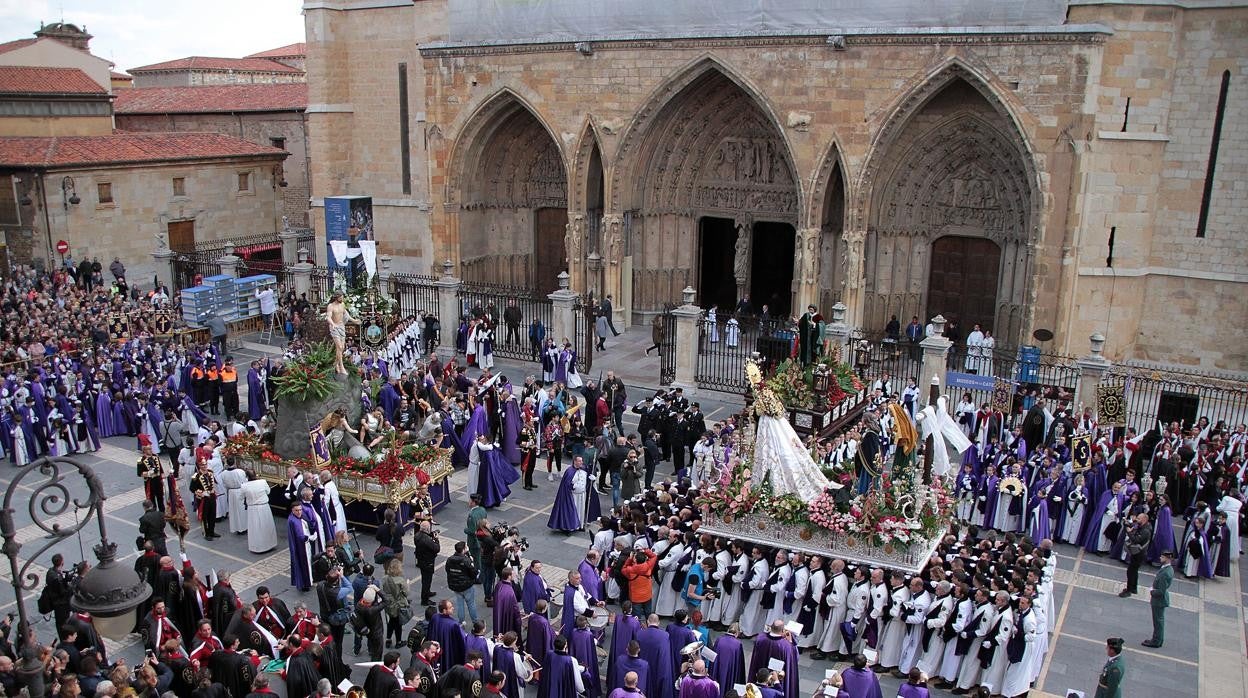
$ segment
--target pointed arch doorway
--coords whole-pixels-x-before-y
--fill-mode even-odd
[[[987,329],[993,329],[1000,273],[1001,247],[988,238],[950,235],[936,239],[932,247],[928,292],[927,316],[943,315],[947,320],[957,320],[964,333],[976,324]]]

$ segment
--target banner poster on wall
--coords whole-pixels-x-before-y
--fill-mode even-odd
[[[325,225],[327,246],[326,264],[331,274],[340,271],[346,275],[348,286],[352,287],[363,284],[367,279],[361,242],[372,248],[375,244],[372,203],[371,196],[337,196],[325,198]]]

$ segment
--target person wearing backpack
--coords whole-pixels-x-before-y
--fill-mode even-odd
[[[386,648],[398,648],[403,641],[402,630],[412,616],[412,610],[407,588],[407,581],[403,574],[403,562],[392,558],[386,565],[385,570],[386,574],[382,584],[381,591],[385,601],[385,609],[387,617],[386,637]],[[389,640],[393,636],[393,645]]]

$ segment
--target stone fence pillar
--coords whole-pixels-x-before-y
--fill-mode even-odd
[[[852,364],[852,357],[843,353],[848,343],[851,332],[849,325],[845,321],[847,307],[839,301],[831,307],[831,321],[824,326],[824,336],[828,351],[824,354],[830,358],[835,358],[835,360]]]
[[[580,296],[570,289],[571,276],[567,271],[563,271],[558,276],[559,289],[549,294],[548,298],[552,301],[552,310],[551,325],[547,330],[547,336],[554,338],[557,344],[561,345],[565,336],[570,341],[575,341],[575,306]]]
[[[1102,353],[1106,339],[1100,332],[1095,332],[1089,337],[1090,343],[1090,354],[1075,361],[1080,371],[1075,397],[1075,405],[1081,404],[1092,407],[1095,413],[1097,402],[1097,388],[1104,375],[1112,366],[1112,362],[1104,358]]]
[[[166,287],[171,297],[178,292],[175,284],[174,263],[177,254],[163,245],[152,254],[155,264],[155,273],[158,285]]]
[[[696,291],[691,287],[687,287],[682,291],[683,305],[671,311],[676,320],[676,336],[672,345],[676,353],[675,360],[675,374],[673,386],[690,390],[696,386],[696,375],[698,360],[699,338],[699,324],[702,318],[702,309],[695,304]]]
[[[298,256],[299,244],[298,246],[299,235],[298,231],[287,229],[283,229],[278,235],[281,246],[281,254],[283,266],[291,267],[299,262]]]
[[[299,255],[299,261],[290,267],[290,274],[296,296],[301,297],[305,294],[310,293],[311,283],[311,277],[315,266],[307,261],[307,250],[300,250]]]
[[[392,256],[387,254],[378,256],[378,285],[381,293],[389,297],[393,296],[392,275],[391,269],[392,261]]]
[[[456,356],[456,349],[455,340],[460,313],[458,296],[462,283],[453,273],[456,265],[448,259],[442,264],[443,274],[435,283],[439,298],[438,317],[441,327],[439,344],[437,350],[438,356],[444,363]]]
[[[224,248],[224,255],[218,260],[219,272],[220,274],[236,278],[238,277],[238,267],[242,260],[234,254],[235,249],[232,242],[227,242]]]
[[[920,343],[923,352],[922,373],[918,382],[920,386],[929,385],[933,378],[937,378],[942,386],[946,386],[946,376],[947,368],[946,357],[953,343],[943,336],[946,320],[942,315],[938,315],[932,319],[933,334],[923,339]]]

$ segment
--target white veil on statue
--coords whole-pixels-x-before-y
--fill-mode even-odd
[[[746,372],[754,388],[755,398],[754,408],[758,418],[751,469],[751,483],[756,487],[768,481],[775,496],[794,495],[809,503],[828,488],[839,489],[841,485],[831,482],[824,476],[820,467],[813,459],[788,421],[786,408],[772,390],[767,387],[756,364],[748,362]]]

